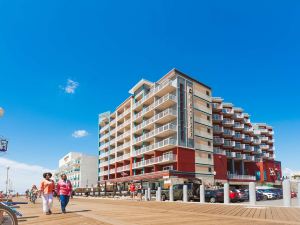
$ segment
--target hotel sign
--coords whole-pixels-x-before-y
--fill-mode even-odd
[[[187,131],[188,139],[194,139],[193,119],[193,90],[192,85],[188,84],[187,85],[187,92],[186,90],[187,96]]]

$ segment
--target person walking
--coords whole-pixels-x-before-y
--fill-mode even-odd
[[[43,178],[44,178],[40,185],[40,192],[43,202],[43,212],[47,215],[48,215],[52,214],[51,207],[52,209],[53,201],[53,192],[55,188],[55,185],[53,180],[51,180],[52,174],[49,172],[43,174]]]
[[[136,188],[134,184],[135,183],[131,183],[131,185],[129,187],[130,195],[131,199],[134,199],[135,198],[135,194]]]
[[[137,188],[137,197],[139,201],[142,201],[142,186],[140,183]]]
[[[72,185],[70,181],[67,178],[66,174],[62,174],[61,176],[61,180],[57,183],[57,193],[60,200],[61,205],[61,209],[62,213],[66,213],[66,207],[68,204],[70,197],[72,198]]]

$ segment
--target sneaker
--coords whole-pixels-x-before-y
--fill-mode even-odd
[[[65,214],[66,212],[66,210],[62,210],[62,213]]]

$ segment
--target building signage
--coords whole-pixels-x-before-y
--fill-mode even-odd
[[[187,104],[187,129],[188,139],[194,139],[193,121],[193,90],[192,85],[188,84],[187,85]]]

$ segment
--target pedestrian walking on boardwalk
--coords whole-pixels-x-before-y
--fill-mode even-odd
[[[53,180],[51,180],[52,174],[49,172],[43,174],[44,179],[43,180],[40,185],[40,192],[43,202],[43,212],[47,215],[48,215],[52,214],[51,207],[52,209],[53,201],[53,192],[55,188],[55,185]]]
[[[129,187],[130,195],[131,199],[134,199],[135,198],[135,194],[136,188],[134,184],[135,183],[131,183],[131,185]]]
[[[66,174],[62,174],[61,176],[61,180],[57,183],[57,193],[60,200],[62,213],[66,213],[66,207],[68,204],[70,197],[72,198],[72,185],[70,181],[67,178]]]

